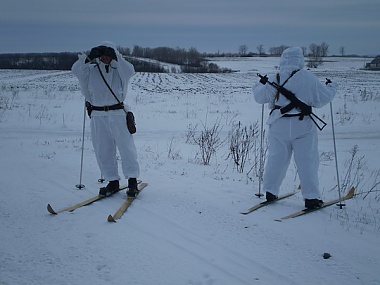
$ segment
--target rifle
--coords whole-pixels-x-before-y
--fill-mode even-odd
[[[268,79],[267,75],[263,76],[261,74],[257,73],[257,74],[260,78],[260,83],[264,85],[267,83],[273,87],[280,93],[286,97],[291,103],[284,107],[280,109],[281,114],[285,114],[294,108],[296,108],[299,112],[300,110],[299,120],[303,120],[304,116],[309,116],[313,122],[317,127],[320,131],[328,124],[325,122],[320,118],[312,112],[312,107],[310,106],[298,99],[294,93],[282,86],[281,86],[275,82],[270,82]],[[323,126],[319,126],[315,119],[314,120],[313,116],[323,124]]]

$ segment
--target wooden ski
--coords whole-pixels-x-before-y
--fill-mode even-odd
[[[285,220],[297,217],[313,212],[317,211],[343,201],[353,198],[355,194],[355,189],[353,186],[349,191],[344,197],[340,199],[336,199],[326,202],[325,201],[323,205],[321,208],[311,209],[304,209],[300,211],[284,217],[274,220],[276,221],[280,221],[280,222]]]
[[[129,197],[128,197],[118,210],[113,216],[111,215],[109,215],[107,219],[109,223],[110,222],[116,222],[116,220],[120,219],[127,210],[132,203],[137,197],[142,190],[149,184],[147,183],[141,183],[138,188],[139,191],[138,192],[135,198]]]

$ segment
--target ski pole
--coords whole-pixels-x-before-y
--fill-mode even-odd
[[[341,209],[346,205],[341,202],[341,191],[339,175],[338,164],[337,154],[336,145],[335,131],[334,124],[333,115],[333,111],[332,102],[330,102],[330,109],[331,115],[332,129],[333,139],[334,149],[335,161],[336,167],[337,181],[339,197],[339,204],[337,204],[340,208]]]
[[[85,188],[85,185],[82,184],[82,180],[83,166],[84,146],[85,129],[86,113],[86,103],[85,101],[84,110],[83,120],[82,137],[81,158],[80,171],[80,175],[79,184],[76,185],[76,188],[80,189]]]
[[[99,183],[103,183],[105,180],[102,173],[101,174],[101,178],[98,179],[98,181]]]
[[[264,133],[263,129],[264,111],[264,104],[262,104],[261,118],[261,122],[260,141],[260,153],[259,178],[259,192],[256,194],[254,194],[258,197],[264,196],[263,195],[261,192],[261,186],[263,177],[263,131]]]

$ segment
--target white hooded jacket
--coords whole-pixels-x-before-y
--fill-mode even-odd
[[[103,80],[99,72],[98,67],[99,66],[107,82],[119,100],[123,103],[126,98],[129,80],[135,73],[133,65],[126,61],[118,51],[113,43],[107,41],[100,44],[114,49],[117,57],[117,61],[112,60],[108,67],[97,58],[94,63],[86,63],[87,55],[83,53],[78,55],[79,59],[73,64],[72,69],[73,74],[78,78],[82,93],[85,97],[86,101],[90,102],[94,106],[109,106],[119,104]],[[93,111],[92,116],[104,115],[125,115],[124,110],[115,110],[107,112],[99,111]],[[125,106],[126,111],[128,111],[129,107]]]
[[[280,86],[287,80],[293,71],[299,70],[296,74],[295,73],[283,87],[294,93],[297,98],[303,102],[315,108],[320,108],[332,101],[337,91],[337,85],[333,83],[326,85],[321,83],[317,77],[310,71],[303,69],[305,63],[302,49],[298,47],[292,47],[285,50],[281,56],[280,61],[280,82],[277,82],[275,74],[269,77],[269,81],[278,83]],[[280,93],[279,100],[275,102],[275,99],[277,91],[274,87],[268,84],[264,85],[260,83],[254,87],[254,97],[256,102],[261,104],[268,103],[271,110],[276,105],[283,107],[287,106],[291,102]],[[282,116],[280,110],[274,110],[270,116],[267,123],[270,124],[272,123]],[[295,108],[287,114],[295,114],[300,113]]]
[[[296,163],[298,175],[302,186],[302,194],[304,199],[320,199],[318,170],[319,164],[318,135],[316,126],[309,116],[305,116],[301,121],[299,117],[283,117],[279,109],[275,109],[270,116],[267,123],[270,124],[268,134],[268,152],[263,180],[263,188],[265,192],[269,192],[274,195],[278,195],[292,157]],[[334,97],[336,93],[336,84],[322,84],[317,77],[310,71],[303,69],[304,65],[304,57],[300,48],[288,48],[283,53],[280,59],[280,82],[277,84],[282,85],[289,77],[293,71],[298,70],[286,83],[284,87],[295,94],[296,97],[303,102],[315,108],[319,108],[330,102]],[[267,103],[281,107],[287,106],[290,102],[284,95],[280,94],[278,101],[275,101],[277,90],[269,84],[263,85],[260,82],[254,89],[254,97],[257,102],[262,104]],[[299,110],[293,109],[286,114],[300,114]],[[276,82],[276,76],[271,76],[268,80]]]

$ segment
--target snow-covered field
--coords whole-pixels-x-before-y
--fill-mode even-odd
[[[214,59],[218,65],[239,71],[231,74],[171,74],[137,73],[131,82],[128,101],[136,116],[138,131],[135,135],[143,181],[150,184],[117,223],[107,223],[107,215],[115,213],[126,197],[125,191],[74,212],[52,216],[45,209],[49,202],[57,211],[98,194],[100,174],[95,159],[89,133],[89,119],[86,117],[82,182],[86,187],[80,190],[75,187],[80,181],[84,102],[76,80],[70,72],[54,71],[0,70],[0,187],[0,285],[29,284],[174,284],[226,284],[380,284],[380,191],[379,187],[380,127],[380,73],[361,70],[367,60],[356,58],[335,59],[314,70],[322,82],[327,77],[340,84],[339,92],[333,104],[337,153],[342,195],[352,186],[356,186],[358,195],[348,201],[343,209],[333,206],[305,216],[281,222],[274,220],[304,208],[301,193],[245,216],[239,213],[262,201],[256,195],[259,190],[257,171],[257,136],[254,147],[242,173],[238,172],[229,153],[229,133],[235,124],[260,126],[261,108],[252,98],[251,89],[258,80],[256,73],[268,74],[276,71],[279,58],[250,58],[246,59]],[[314,111],[329,124],[320,134],[321,165],[320,169],[321,191],[325,200],[338,198],[330,106]],[[203,165],[198,146],[188,139],[217,124],[220,124],[220,146],[208,165]],[[282,193],[292,191],[299,183],[293,162],[282,187]],[[324,259],[323,253],[330,253],[332,258]]]

